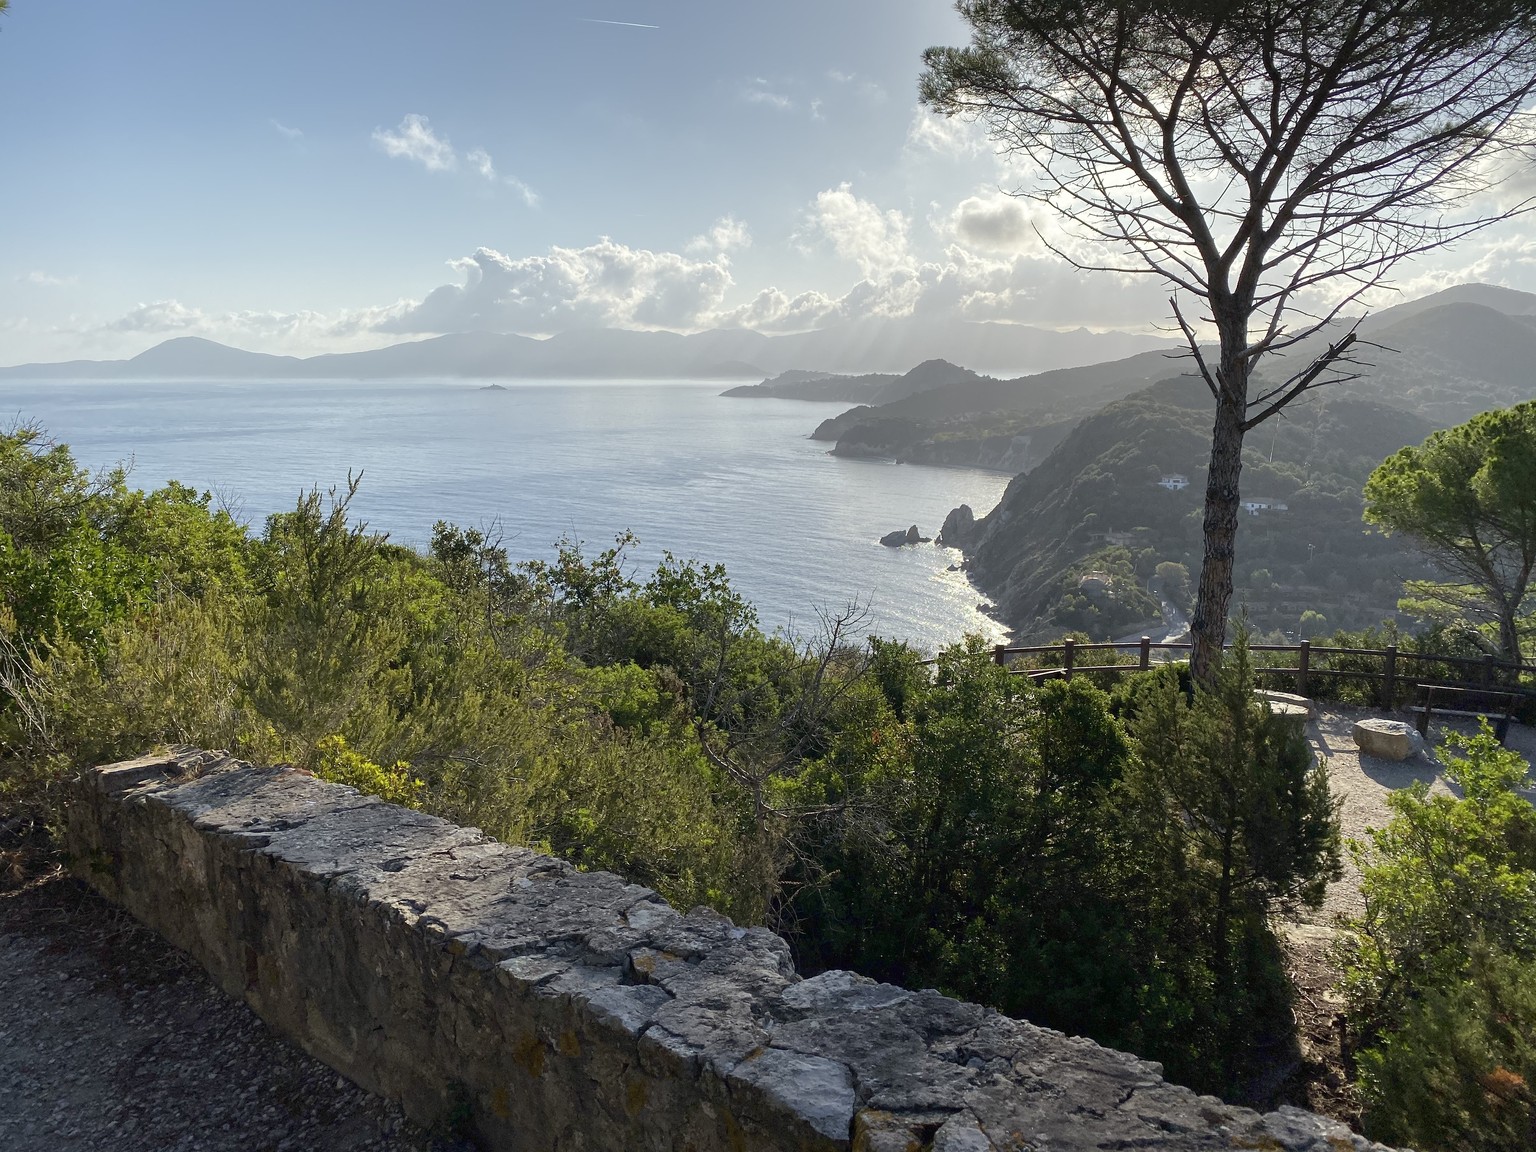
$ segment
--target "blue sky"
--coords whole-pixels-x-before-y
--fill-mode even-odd
[[[371,346],[463,327],[542,332],[589,324],[688,329],[735,323],[783,331],[871,312],[943,312],[1056,326],[1145,327],[1161,319],[1161,292],[1071,273],[1039,246],[1029,209],[999,191],[1017,181],[972,128],[925,117],[914,100],[922,48],[964,41],[963,27],[945,0],[790,0],[769,6],[677,0],[582,0],[579,4],[331,2],[276,7],[152,0],[136,4],[16,0],[0,22],[0,142],[10,175],[0,234],[0,362],[131,354],[172,335],[197,334],[252,348],[303,354]],[[1500,236],[1424,273],[1428,285],[1472,275],[1528,288],[1524,239]]]

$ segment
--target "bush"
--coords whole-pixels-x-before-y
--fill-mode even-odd
[[[1529,1149],[1533,1119],[1532,1083],[1536,1004],[1536,810],[1517,791],[1528,782],[1528,767],[1519,755],[1501,747],[1485,723],[1476,737],[1453,736],[1445,774],[1462,795],[1432,794],[1422,782],[1391,795],[1392,820],[1386,828],[1370,830],[1366,843],[1350,845],[1362,869],[1366,913],[1352,922],[1340,952],[1349,1021],[1358,1043],[1367,1130],[1380,1138],[1436,1149]]]

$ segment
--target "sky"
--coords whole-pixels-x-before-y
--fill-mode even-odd
[[[1038,210],[1007,194],[1022,178],[976,126],[934,118],[915,99],[924,47],[965,42],[965,29],[946,0],[786,0],[770,5],[675,0],[447,1],[433,5],[335,0],[281,7],[170,0],[122,2],[14,0],[0,25],[0,149],[10,175],[0,227],[0,363],[129,356],[172,336],[197,335],[256,350],[311,355],[473,329],[545,334],[578,327],[801,330],[871,313],[950,315],[1063,327],[1150,329],[1166,321],[1166,292],[1151,282],[1073,271],[1041,245]],[[1536,291],[1536,248],[1519,224],[1486,234],[1399,277],[1408,296],[1473,278]]]

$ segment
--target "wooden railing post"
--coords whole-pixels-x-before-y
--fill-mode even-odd
[[[1306,696],[1308,692],[1308,684],[1310,660],[1310,640],[1302,640],[1299,646],[1298,657],[1297,686],[1298,694]]]
[[[1150,648],[1151,642],[1149,636],[1143,636],[1140,640],[1140,651],[1139,668],[1146,671],[1150,666]]]
[[[1495,657],[1490,654],[1485,654],[1482,659],[1481,676],[1481,685],[1484,690],[1492,688]]]
[[[1072,678],[1074,662],[1076,641],[1070,638],[1063,641],[1063,662],[1065,678],[1069,680]]]
[[[1006,666],[1006,644],[996,644],[993,650],[994,661],[1000,666]]]
[[[1396,669],[1398,650],[1396,644],[1389,644],[1385,650],[1384,671],[1384,680],[1382,693],[1381,706],[1387,710],[1393,710],[1395,703],[1396,679]]]

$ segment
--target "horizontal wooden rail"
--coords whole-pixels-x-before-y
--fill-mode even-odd
[[[1475,658],[1398,650],[1394,644],[1381,649],[1313,644],[1305,640],[1295,645],[1252,644],[1248,651],[1255,653],[1296,655],[1296,666],[1268,665],[1254,667],[1256,676],[1293,678],[1296,691],[1305,696],[1314,678],[1323,677],[1379,683],[1378,700],[1384,707],[1393,708],[1401,690],[1425,685],[1486,690],[1495,688],[1529,699],[1536,699],[1536,684],[1520,684],[1522,675],[1536,679],[1536,665],[1501,660],[1491,655]],[[1152,666],[1152,653],[1187,654],[1193,651],[1193,644],[1154,642],[1146,636],[1131,642],[1082,642],[1067,639],[1056,644],[1023,646],[998,645],[993,648],[994,661],[1003,666],[1021,663],[1030,657],[1060,656],[1060,666],[1013,668],[1015,672],[1036,679],[1145,670]],[[1411,673],[1400,665],[1406,661],[1453,670],[1475,669],[1476,680]],[[1124,652],[1137,658],[1114,664],[1083,664],[1078,661],[1086,653]],[[1380,671],[1358,668],[1336,668],[1328,666],[1332,657],[1379,659]]]

